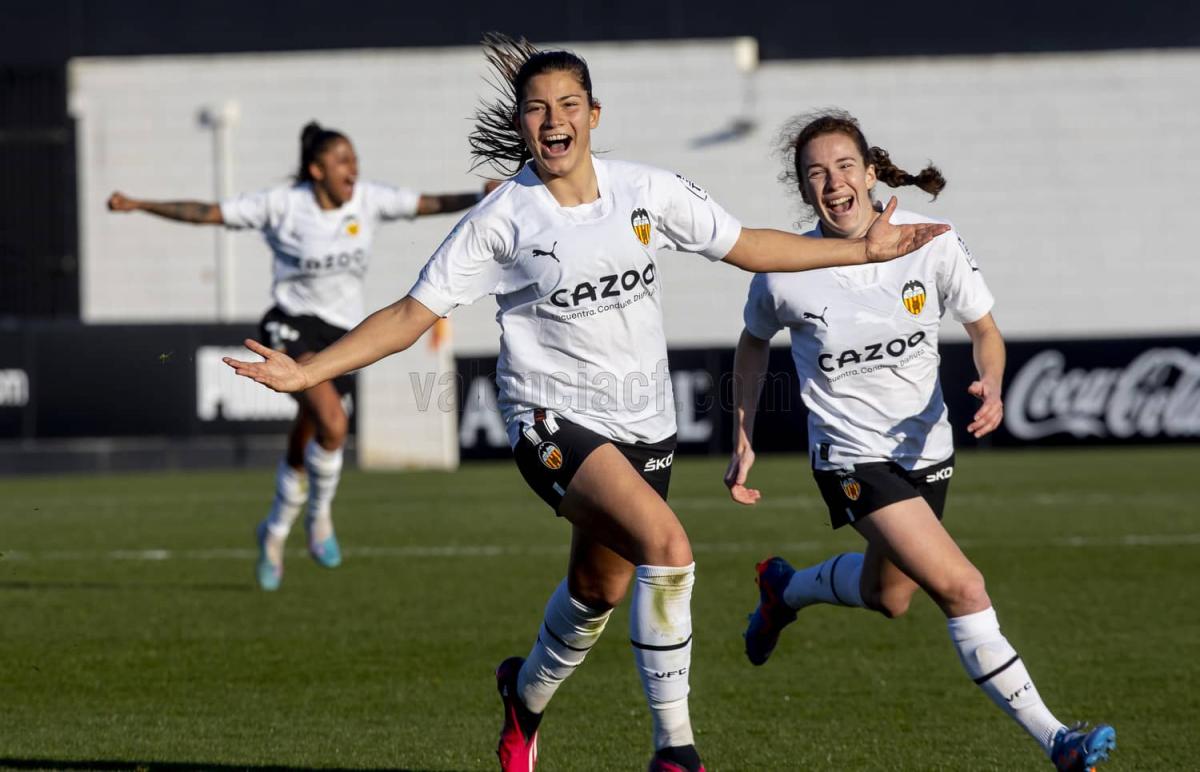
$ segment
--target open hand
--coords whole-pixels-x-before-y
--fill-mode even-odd
[[[118,212],[125,212],[134,211],[138,208],[136,200],[129,198],[119,191],[111,194],[107,201],[107,207],[109,211]]]
[[[937,236],[950,230],[948,224],[926,223],[895,225],[890,222],[890,217],[897,207],[897,200],[893,195],[881,214],[876,219],[866,234],[866,253],[868,262],[881,262],[890,260],[918,249]]]
[[[761,492],[756,489],[746,487],[745,483],[755,459],[754,451],[748,447],[738,453],[735,449],[724,477],[724,482],[730,491],[731,498],[739,504],[748,505],[755,504],[761,497]]]
[[[293,393],[302,391],[309,387],[307,378],[299,365],[285,353],[271,349],[251,339],[246,339],[243,344],[251,351],[263,357],[265,362],[245,362],[226,357],[222,360],[233,369],[237,375],[249,378],[277,392]]]
[[[1003,403],[998,388],[984,381],[975,381],[968,388],[968,392],[980,400],[982,404],[975,414],[973,422],[966,428],[977,440],[998,428],[1003,417]]]

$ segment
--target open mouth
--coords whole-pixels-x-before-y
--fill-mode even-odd
[[[834,215],[840,215],[848,213],[852,209],[854,201],[853,196],[845,196],[827,200],[825,204],[828,211]]]
[[[572,140],[567,134],[560,133],[546,135],[542,139],[542,145],[545,150],[545,154],[550,157],[557,157],[565,155],[568,151],[571,144]]]

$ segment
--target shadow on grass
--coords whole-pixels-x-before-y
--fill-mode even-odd
[[[0,582],[0,591],[8,590],[27,591],[52,590],[91,590],[108,591],[123,590],[225,592],[259,592],[251,583],[201,583],[189,584],[156,582],[152,583],[133,583],[86,581],[35,581],[8,580]]]
[[[44,770],[92,770],[142,772],[427,772],[433,771],[415,768],[357,768],[222,764],[181,762],[121,761],[108,760],[8,758],[0,757],[0,768],[9,769]]]

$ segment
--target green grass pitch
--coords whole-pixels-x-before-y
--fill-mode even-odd
[[[293,533],[282,589],[266,595],[252,585],[253,526],[264,513],[273,480],[269,472],[0,479],[0,768],[492,770],[500,712],[492,671],[501,658],[527,652],[550,592],[564,572],[568,529],[525,487],[512,463],[473,464],[456,473],[346,474],[334,511],[347,562],[335,571],[320,570],[303,552],[303,533]],[[1200,604],[1200,447],[961,453],[950,494],[946,523],[984,573],[1006,635],[1022,654],[1044,699],[1061,719],[1109,720],[1118,728],[1119,748],[1107,770],[1183,769],[1200,759]],[[907,616],[893,622],[863,611],[818,607],[802,612],[765,668],[752,668],[743,657],[740,634],[755,599],[753,563],[776,552],[801,565],[859,544],[852,530],[829,531],[803,457],[766,457],[753,470],[765,500],[753,509],[730,504],[720,484],[723,459],[677,461],[671,499],[689,529],[697,560],[692,710],[699,748],[710,770],[1048,770],[1040,751],[964,676],[934,604],[921,597]],[[650,755],[648,715],[632,662],[625,605],[583,667],[560,691],[543,721],[540,770],[643,770]]]

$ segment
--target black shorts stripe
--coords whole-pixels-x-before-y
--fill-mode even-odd
[[[842,553],[835,558],[830,570],[830,576],[829,578],[830,586],[834,599],[841,605],[847,605],[837,592],[835,579],[837,566],[846,553]]]
[[[562,637],[557,634],[543,622],[543,628],[548,634],[551,637],[562,646],[572,651],[579,652],[586,652],[590,650],[591,646],[581,648],[572,646],[566,642]]]
[[[1020,660],[1019,654],[1014,656],[1007,662],[991,672],[980,677],[973,679],[977,685],[981,685],[1010,667],[1015,663]]]
[[[678,644],[660,646],[643,644],[632,639],[630,641],[635,648],[652,651],[664,651],[677,650],[683,648],[692,642],[692,637],[690,634],[686,640]]]

